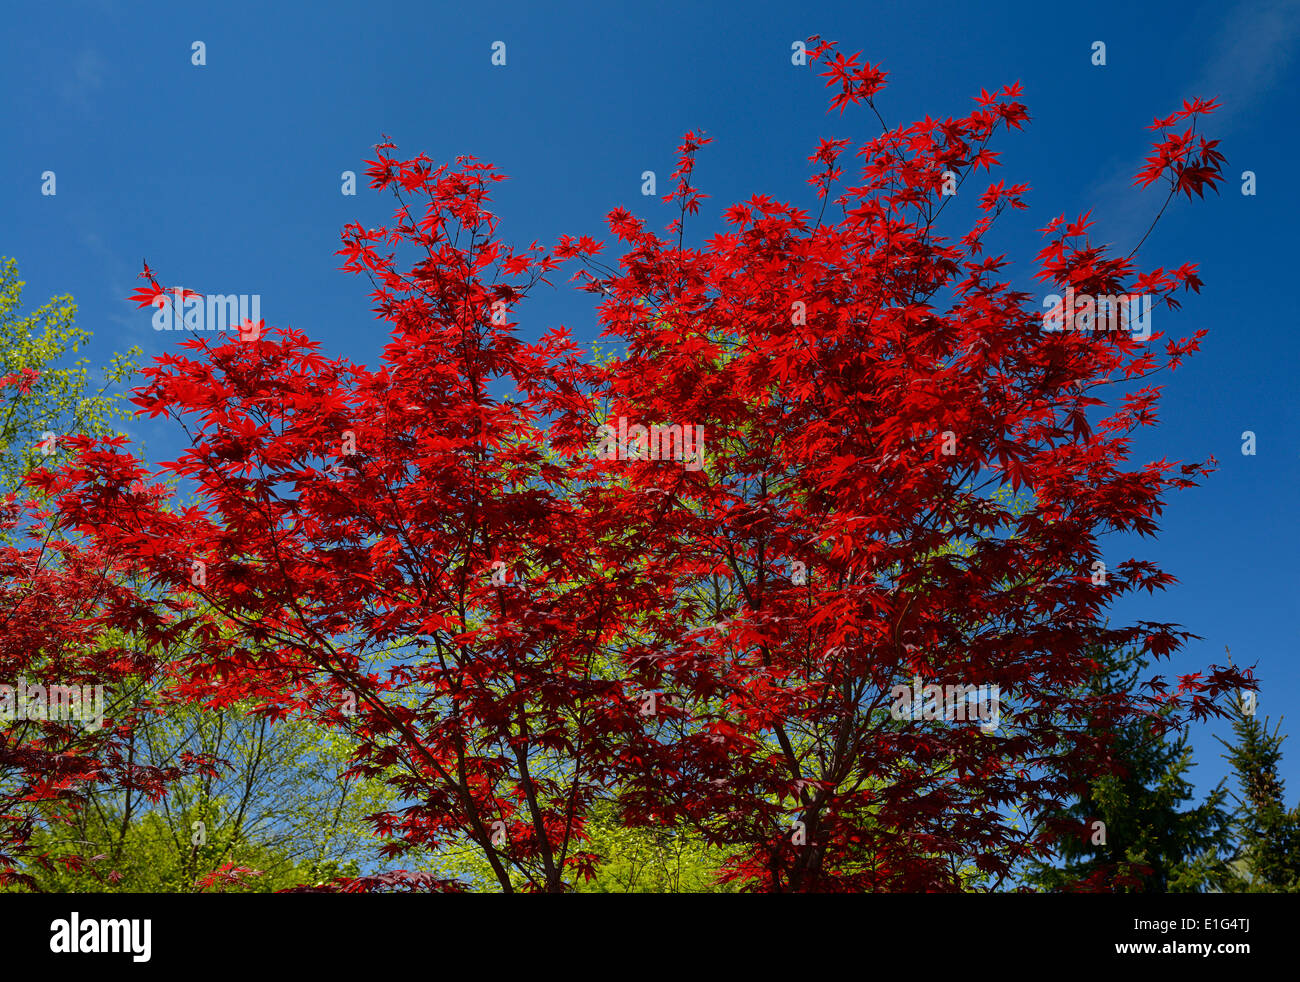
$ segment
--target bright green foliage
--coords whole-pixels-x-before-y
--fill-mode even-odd
[[[589,839],[583,848],[602,857],[595,869],[595,876],[589,880],[580,879],[572,886],[576,892],[593,893],[711,893],[734,892],[734,888],[717,883],[717,873],[726,858],[725,852],[706,844],[686,831],[643,827],[629,828],[616,821],[612,807],[606,805],[595,809],[587,827]]]
[[[201,878],[225,864],[261,871],[261,875],[248,875],[227,886],[218,880],[206,889],[230,892],[269,892],[306,883],[319,883],[341,875],[356,875],[355,863],[311,862],[262,843],[232,840],[228,834],[220,834],[203,846],[193,845],[159,813],[151,810],[123,824],[120,814],[92,812],[74,825],[78,835],[90,835],[92,841],[112,843],[112,851],[98,858],[78,859],[75,853],[60,851],[57,833],[43,832],[34,842],[38,849],[53,848],[53,863],[49,868],[29,870],[41,891],[67,893],[171,893],[199,891]]]
[[[0,377],[20,375],[26,370],[38,373],[27,395],[18,396],[8,388],[0,405],[0,493],[18,490],[24,476],[37,467],[62,458],[55,440],[69,434],[105,435],[118,432],[117,424],[130,416],[119,395],[107,393],[108,388],[134,374],[141,351],[135,347],[114,358],[111,366],[103,370],[104,386],[93,391],[86,358],[69,364],[69,358],[90,340],[90,333],[74,324],[77,307],[70,296],[59,296],[24,317],[21,311],[22,283],[15,260],[0,258]]]
[[[340,778],[349,754],[348,746],[313,726],[291,720],[271,721],[237,705],[215,710],[176,704],[137,730],[134,749],[139,761],[163,767],[175,762],[181,753],[210,754],[226,762],[215,777],[196,776],[180,780],[159,803],[145,802],[125,791],[108,789],[91,797],[88,805],[74,814],[51,815],[33,842],[35,852],[66,858],[52,868],[27,868],[41,889],[53,891],[187,892],[223,866],[245,867],[261,872],[225,889],[263,891],[323,882],[339,875],[358,875],[359,861],[373,855],[374,838],[366,816],[389,806],[384,788],[372,781]]]
[[[602,801],[593,806],[585,828],[586,838],[574,851],[597,855],[591,880],[575,874],[569,877],[568,888],[577,893],[720,893],[735,892],[735,888],[717,883],[717,875],[726,858],[725,851],[709,846],[688,829],[628,828],[618,821],[614,802]],[[498,889],[489,866],[478,852],[448,852],[441,854],[430,866],[438,876],[463,879],[474,892],[492,892]],[[515,887],[523,888],[522,879]]]

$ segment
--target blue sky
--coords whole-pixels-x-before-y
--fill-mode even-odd
[[[56,294],[73,293],[97,363],[134,344],[158,355],[181,336],[152,331],[150,314],[125,301],[145,256],[163,282],[209,293],[259,294],[268,324],[296,327],[355,360],[374,360],[385,338],[369,311],[367,281],[337,271],[340,228],[349,220],[378,225],[392,208],[364,185],[355,198],[340,194],[340,173],[358,171],[383,132],[411,156],[423,150],[437,162],[468,153],[493,162],[512,178],[495,195],[507,239],[551,243],[560,234],[604,236],[603,214],[620,204],[662,226],[673,217],[665,204],[640,194],[642,171],[655,170],[664,192],[681,133],[702,127],[715,141],[700,156],[697,180],[710,196],[692,232],[701,239],[719,228],[722,208],[757,192],[811,206],[806,159],[820,136],[864,138],[875,131],[863,115],[828,116],[822,79],[790,63],[791,42],[818,32],[892,73],[879,103],[889,123],[964,113],[979,90],[1021,80],[1032,122],[1026,131],[999,139],[1003,180],[1031,184],[1031,211],[1001,224],[990,249],[1026,263],[1040,245],[1034,230],[1056,215],[1095,210],[1097,239],[1131,249],[1159,209],[1163,194],[1130,187],[1150,140],[1144,126],[1194,95],[1221,98],[1206,132],[1221,139],[1229,179],[1220,198],[1172,206],[1141,252],[1147,267],[1197,262],[1206,285],[1167,326],[1174,337],[1209,328],[1203,351],[1167,380],[1161,427],[1141,433],[1138,458],[1219,459],[1221,468],[1199,488],[1172,495],[1157,542],[1115,545],[1116,560],[1135,555],[1155,560],[1181,581],[1164,594],[1121,605],[1115,617],[1178,622],[1203,637],[1178,656],[1174,670],[1190,671],[1231,652],[1261,675],[1260,713],[1299,720],[1300,676],[1296,662],[1298,416],[1293,390],[1298,351],[1283,232],[1300,218],[1293,174],[1300,146],[1291,121],[1299,70],[1300,2],[995,4],[701,2],[640,4],[319,2],[312,5],[121,3],[103,1],[7,9],[0,73],[0,253],[19,260],[29,309]],[[596,335],[590,298],[566,289],[562,278],[521,309],[526,335],[565,323],[584,341]],[[1192,730],[1202,789],[1225,773],[1210,726]],[[156,423],[136,430],[155,460],[178,448],[168,431]],[[1292,803],[1300,791],[1299,739],[1283,761]],[[1257,196],[1239,193],[1243,170],[1257,174]],[[57,196],[39,193],[46,169],[57,174]],[[506,42],[507,65],[491,65],[491,45]],[[1245,429],[1257,434],[1256,456],[1240,453]],[[191,65],[192,42],[206,44],[206,66]],[[1091,45],[1106,43],[1106,66],[1091,65]]]

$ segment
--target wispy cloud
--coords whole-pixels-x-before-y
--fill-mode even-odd
[[[1225,107],[1215,119],[1220,133],[1277,80],[1293,59],[1300,36],[1300,3],[1295,0],[1274,0],[1262,3],[1257,0],[1243,0],[1226,17],[1220,34],[1221,40],[1216,54],[1195,87],[1195,93],[1220,96]]]
[[[1184,90],[1186,95],[1218,99],[1222,106],[1211,118],[1214,137],[1222,138],[1281,77],[1295,56],[1300,36],[1300,0],[1243,0],[1224,14],[1216,34],[1219,40],[1198,79]],[[1127,251],[1138,242],[1152,222],[1164,196],[1141,192],[1133,187],[1133,176],[1142,167],[1142,159],[1136,156],[1113,175],[1092,185],[1086,199],[1099,203],[1094,212],[1102,238]],[[1153,115],[1162,115],[1175,106],[1154,107]]]
[[[107,60],[92,48],[83,48],[73,58],[64,75],[60,91],[64,99],[79,109],[86,110],[90,108],[93,95],[104,86],[105,74],[109,66]]]
[[[153,335],[150,311],[139,311],[124,300],[135,287],[135,272],[118,251],[112,250],[97,231],[83,228],[79,237],[84,247],[99,258],[101,268],[107,275],[110,281],[109,312],[105,314],[107,320],[123,328],[128,332],[124,339],[137,344],[142,338]]]

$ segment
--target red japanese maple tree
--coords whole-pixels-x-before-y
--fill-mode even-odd
[[[1114,598],[1173,579],[1141,559],[1102,562],[1104,534],[1155,532],[1166,490],[1193,484],[1203,465],[1129,464],[1130,432],[1153,422],[1158,389],[1139,383],[1197,349],[1197,338],[1145,343],[1125,333],[1045,332],[1037,299],[1001,280],[1007,259],[983,253],[998,214],[1024,206],[1025,185],[993,184],[979,195],[980,218],[956,240],[938,224],[948,197],[997,162],[991,138],[1028,120],[1014,86],[980,97],[970,116],[889,128],[860,148],[855,184],[844,186],[846,140],[824,141],[813,155],[819,215],[760,196],[726,211],[731,230],[691,249],[682,225],[702,201],[693,170],[704,136],[687,134],[671,195],[682,215],[661,238],[623,208],[609,213],[610,231],[627,246],[616,270],[597,259],[602,244],[584,237],[515,251],[499,239],[487,192],[502,175],[470,157],[439,167],[378,152],[369,177],[399,199],[393,227],[344,230],[345,269],[367,275],[391,337],[377,368],[325,357],[303,333],[251,325],[219,344],[192,338],[148,368],[136,405],[185,425],[190,449],[146,476],[122,440],[80,441],[78,462],[44,479],[66,522],[170,591],[170,613],[141,623],[153,645],[188,639],[174,663],[181,695],[213,703],[254,697],[268,714],[304,716],[355,738],[358,771],[390,781],[408,805],[374,817],[396,853],[474,845],[503,889],[562,890],[596,859],[583,847],[583,823],[596,797],[615,796],[630,824],[689,825],[734,856],[726,874],[754,890],[942,890],[996,884],[1051,841],[1039,824],[1103,757],[1104,737],[1079,725],[1100,716],[1080,687],[1097,667],[1087,651],[1130,644],[1166,657],[1188,636],[1170,624],[1109,625],[1104,612]],[[1148,295],[1163,312],[1177,307],[1176,289],[1198,287],[1194,266],[1146,272],[1088,242],[1089,220],[1051,222],[1034,273],[1053,288],[1094,296]],[[529,290],[566,259],[579,261],[619,353],[597,365],[561,330],[524,342],[512,317]],[[1218,667],[1104,706],[1116,720],[1170,706],[1167,723],[1216,712],[1220,694],[1248,682]],[[897,692],[917,685],[996,686],[997,728],[897,713]],[[1143,176],[1190,195],[1218,182],[1218,151],[1189,132],[1164,138]],[[885,74],[821,43],[836,108],[874,105]],[[1156,127],[1195,121],[1214,107],[1196,101]],[[167,481],[194,489],[197,505],[174,507]],[[142,307],[166,293],[147,269]],[[456,888],[425,875],[419,889]]]
[[[834,108],[866,107],[884,129],[856,151],[860,164],[846,177],[848,140],[824,141],[813,155],[818,216],[760,195],[725,212],[730,229],[697,249],[685,247],[682,224],[703,198],[693,177],[702,135],[686,135],[670,195],[682,212],[664,239],[622,208],[609,213],[610,230],[627,245],[618,272],[590,258],[607,334],[627,344],[606,378],[615,414],[654,427],[703,426],[707,467],[692,476],[648,460],[631,465],[633,484],[670,494],[677,506],[673,539],[659,561],[675,571],[679,619],[642,673],[669,695],[650,748],[639,748],[622,795],[631,821],[686,821],[736,856],[728,875],[761,890],[942,890],[1001,885],[1018,861],[1048,845],[1047,818],[1105,757],[1106,722],[1170,708],[1165,724],[1219,712],[1217,698],[1244,680],[1219,666],[1097,707],[1080,687],[1099,667],[1088,652],[1131,646],[1166,657],[1189,635],[1166,624],[1109,625],[1104,611],[1119,596],[1173,581],[1150,563],[1105,552],[1101,536],[1115,532],[1155,533],[1165,490],[1191,485],[1202,464],[1129,464],[1130,434],[1154,422],[1158,389],[1143,382],[1198,348],[1198,339],[1140,341],[1132,332],[1045,331],[1040,300],[1011,286],[1008,259],[984,252],[997,217],[1025,206],[1026,185],[996,183],[979,192],[977,220],[956,239],[940,229],[945,204],[996,163],[992,138],[1027,121],[1018,86],[981,94],[969,116],[885,127],[874,102],[885,73],[821,43]],[[1089,241],[1087,218],[1050,221],[1033,274],[1059,292],[1116,299],[1143,294],[1159,310],[1177,309],[1176,289],[1200,287],[1193,266],[1145,272]],[[1163,135],[1138,182],[1166,181],[1189,197],[1219,180],[1217,143],[1163,130],[1214,110],[1197,100],[1154,126]],[[972,725],[960,703],[918,719],[896,710],[898,692],[929,685],[974,687],[1000,704],[997,729]]]
[[[469,157],[435,169],[426,158],[396,161],[384,143],[370,169],[373,187],[391,189],[400,201],[393,229],[345,230],[345,269],[371,276],[377,313],[391,325],[391,340],[377,369],[324,358],[303,334],[248,325],[225,343],[183,342],[194,354],[159,357],[136,401],[143,411],[180,420],[192,437],[192,448],[157,474],[195,487],[199,506],[174,510],[162,481],[125,492],[119,477],[138,466],[120,441],[83,442],[80,462],[51,483],[75,527],[142,566],[181,603],[194,602],[150,640],[197,639],[177,664],[180,694],[210,703],[253,698],[272,716],[294,715],[345,730],[357,741],[356,771],[390,781],[407,807],[375,817],[376,832],[394,841],[391,852],[476,846],[502,889],[560,890],[592,862],[580,847],[585,808],[613,778],[622,733],[641,727],[639,704],[618,664],[640,620],[671,605],[672,579],[649,563],[628,561],[637,525],[650,527],[664,503],[628,490],[590,453],[591,433],[565,421],[590,417],[595,372],[565,332],[552,332],[533,345],[518,340],[510,311],[558,261],[536,246],[516,252],[499,243],[487,193],[500,174]],[[385,240],[417,251],[407,270],[374,248]],[[146,268],[141,307],[166,294]]]

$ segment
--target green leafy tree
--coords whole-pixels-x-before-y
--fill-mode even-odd
[[[202,755],[220,762],[215,768],[178,781],[155,803],[121,788],[101,788],[76,810],[50,811],[32,845],[49,859],[26,870],[39,890],[58,892],[187,892],[210,888],[263,891],[317,883],[342,875],[356,876],[375,843],[367,816],[388,806],[385,790],[376,782],[347,775],[350,747],[311,724],[289,719],[274,721],[241,705],[212,708],[174,703],[132,733],[131,751],[153,766],[168,767],[185,755]]]
[[[178,830],[158,811],[143,812],[122,825],[120,815],[95,809],[85,812],[75,824],[77,834],[91,837],[83,843],[72,843],[48,830],[36,837],[36,845],[50,850],[54,861],[32,874],[36,890],[55,893],[171,893],[219,890],[234,892],[267,892],[329,880],[340,875],[356,875],[356,862],[313,861],[295,855],[282,844],[235,840],[221,831],[203,847],[190,851],[178,842]],[[79,851],[60,851],[61,847],[109,843],[113,853],[86,857]],[[212,863],[216,854],[225,857],[222,863]]]
[[[98,389],[93,388],[87,359],[69,360],[90,341],[90,333],[74,324],[77,307],[70,295],[57,296],[30,313],[22,314],[22,288],[16,261],[0,256],[0,377],[12,378],[21,394],[6,401],[0,421],[0,492],[18,492],[27,473],[59,459],[59,438],[71,434],[102,435],[118,433],[118,425],[131,416],[119,393],[110,392],[113,386],[135,373],[141,350],[135,347],[113,358],[111,365],[101,371],[103,382]]]
[[[710,846],[684,827],[673,829],[645,826],[629,827],[618,821],[612,803],[603,802],[594,809],[586,830],[589,837],[586,848],[601,858],[595,865],[591,879],[580,879],[573,885],[576,893],[716,893],[736,892],[737,886],[721,882],[719,876],[727,855],[724,850]]]
[[[589,859],[585,865],[589,876],[572,875],[566,889],[579,893],[735,893],[739,888],[720,879],[728,855],[724,850],[708,845],[699,834],[680,823],[675,829],[642,825],[630,826],[619,820],[617,802],[606,798],[594,804],[585,824],[582,851]],[[439,876],[462,880],[473,892],[499,890],[490,868],[480,855],[468,850],[445,850],[434,857],[429,870]]]

